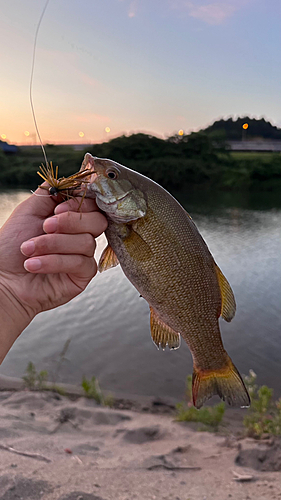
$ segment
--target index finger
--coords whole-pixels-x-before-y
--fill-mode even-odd
[[[62,213],[71,211],[74,212],[78,212],[78,211],[86,213],[86,212],[99,211],[99,209],[94,199],[90,198],[84,198],[80,208],[81,198],[82,197],[75,197],[77,198],[72,198],[56,206],[54,213],[57,215]]]

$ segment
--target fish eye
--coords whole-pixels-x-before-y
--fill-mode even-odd
[[[117,172],[113,170],[109,170],[108,172],[107,170],[107,174],[108,178],[112,179],[116,179],[118,176]]]

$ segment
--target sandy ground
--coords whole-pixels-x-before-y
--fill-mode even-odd
[[[258,443],[250,439],[237,439],[230,429],[223,429],[224,435],[196,431],[186,424],[174,422],[172,415],[101,408],[92,401],[81,397],[74,401],[49,392],[9,391],[0,391],[0,500],[140,500],[153,499],[166,500],[251,499],[260,500],[281,499],[281,465],[280,442]],[[274,472],[269,469],[280,469]]]

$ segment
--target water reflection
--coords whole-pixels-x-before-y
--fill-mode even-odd
[[[96,277],[82,295],[58,309],[40,314],[17,341],[1,367],[1,373],[13,376],[22,376],[28,362],[33,361],[39,370],[46,369],[61,382],[80,383],[83,374],[89,377],[96,374],[103,388],[130,394],[142,394],[182,398],[186,374],[191,373],[192,367],[191,355],[185,343],[175,352],[157,351],[151,342],[149,330],[149,313],[147,304],[127,280],[119,266]],[[232,285],[237,300],[237,313],[230,325],[221,320],[221,328],[225,346],[240,371],[246,374],[251,367],[258,375],[258,380],[274,388],[276,393],[281,395],[280,380],[280,363],[281,357],[280,336],[281,326],[280,313],[281,281],[281,206],[266,193],[239,198],[236,194],[230,193],[204,195],[187,193],[177,196],[192,216],[216,260]],[[1,206],[6,207],[2,213],[2,220],[14,206],[27,196],[27,191],[0,195]],[[72,339],[63,361],[59,363],[59,354],[68,339]],[[97,256],[105,245],[105,237],[98,239]]]

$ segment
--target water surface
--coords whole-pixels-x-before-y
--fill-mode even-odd
[[[148,305],[128,281],[119,266],[95,277],[85,291],[69,303],[55,310],[39,314],[16,342],[0,368],[2,374],[21,377],[29,361],[33,362],[38,370],[46,369],[56,382],[80,383],[83,375],[88,377],[97,376],[103,388],[132,395],[148,395],[181,399],[184,392],[186,375],[192,372],[191,354],[183,341],[180,350],[170,352],[157,350],[150,339]],[[274,388],[275,394],[281,395],[281,250],[281,215],[280,198],[267,193],[251,194],[186,192],[176,196],[192,216],[218,264],[228,279],[234,291],[237,303],[237,314],[230,324],[221,320],[221,330],[225,346],[238,369],[246,375],[251,367],[257,374],[259,382]],[[0,223],[4,222],[13,208],[30,193],[24,191],[1,193],[0,200],[2,210]],[[105,245],[105,236],[98,238],[97,256]],[[59,355],[68,339],[70,342],[66,353],[62,361]]]

